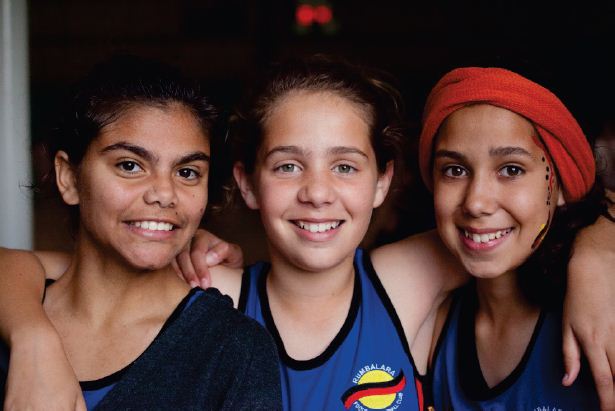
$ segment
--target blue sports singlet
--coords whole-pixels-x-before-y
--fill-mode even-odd
[[[480,369],[476,348],[474,333],[474,318],[477,307],[476,302],[475,284],[471,283],[458,292],[454,299],[445,325],[436,348],[433,370],[433,383],[434,403],[436,411],[449,410],[517,410],[540,411],[598,410],[597,395],[587,366],[582,366],[582,372],[571,387],[562,387],[561,380],[564,373],[561,350],[561,315],[544,310],[541,313],[525,353],[520,362],[511,374],[496,386],[489,388]]]
[[[355,277],[353,297],[345,323],[325,351],[313,359],[302,361],[291,358],[286,352],[272,317],[266,292],[266,277],[270,267],[268,263],[258,263],[247,268],[244,274],[239,304],[239,309],[265,326],[276,342],[281,360],[282,398],[284,409],[293,411],[312,410],[422,410],[422,385],[415,372],[414,364],[398,317],[372,266],[368,254],[359,249],[354,257]]]
[[[110,375],[100,379],[92,381],[81,381],[80,384],[86,405],[88,410],[93,410],[105,396],[122,378],[122,377],[131,366],[132,363],[122,369]],[[199,296],[203,295],[204,291],[198,288],[194,288],[183,299],[166,321],[158,334],[156,338],[162,334],[164,330],[170,326],[178,316],[196,300]],[[0,342],[0,391],[3,393],[0,396],[0,406],[4,401],[3,397],[6,375],[8,373],[9,355],[8,347],[4,343]],[[46,283],[51,284],[53,280]]]

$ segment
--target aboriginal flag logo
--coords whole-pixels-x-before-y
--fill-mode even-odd
[[[354,403],[357,410],[394,410],[398,408],[401,403],[403,396],[403,390],[406,384],[406,378],[401,370],[396,377],[389,367],[376,369],[372,369],[364,373],[358,378],[352,379],[356,384],[344,393],[341,398],[345,408],[349,409]]]

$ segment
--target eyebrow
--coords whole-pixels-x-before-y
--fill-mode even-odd
[[[191,153],[184,156],[179,159],[176,163],[176,165],[180,165],[190,163],[190,162],[201,161],[209,163],[210,161],[210,156],[205,153],[200,151],[196,151],[196,152]]]
[[[265,154],[264,158],[267,158],[272,155],[278,153],[303,154],[301,153],[305,152],[297,146],[276,146]]]
[[[522,155],[526,156],[533,157],[528,151],[520,147],[510,146],[504,147],[489,148],[489,154],[492,156],[499,156],[518,155]]]
[[[500,157],[512,155],[522,155],[530,157],[534,157],[528,151],[520,147],[510,146],[504,147],[489,148],[489,155],[493,157]],[[437,150],[435,154],[434,153],[434,158],[439,158],[446,157],[461,161],[466,160],[466,156],[458,152],[449,150]]]
[[[441,158],[445,157],[450,158],[461,161],[465,161],[466,160],[466,156],[458,152],[449,150],[437,150],[434,155],[434,158]]]
[[[353,147],[341,146],[336,146],[328,150],[328,153],[336,155],[343,154],[358,154],[366,158],[369,158],[368,155],[361,150],[357,148]]]
[[[359,149],[353,147],[343,146],[335,146],[327,150],[327,154],[339,155],[342,154],[358,154],[366,158],[369,158],[368,155]],[[297,146],[279,146],[272,149],[266,153],[265,158],[279,152],[283,153],[298,154],[303,155],[307,155],[310,153]]]
[[[104,148],[99,152],[104,153],[120,150],[124,150],[129,151],[151,162],[154,162],[158,160],[158,158],[150,152],[143,147],[124,142],[120,142],[115,144],[110,145]]]
[[[159,158],[149,151],[142,147],[124,142],[120,142],[106,147],[101,150],[101,153],[105,153],[120,150],[125,150],[135,154],[150,162],[155,162],[159,161]],[[178,159],[175,163],[175,165],[180,165],[189,163],[195,161],[199,161],[210,162],[210,156],[202,151],[196,151],[185,155]]]

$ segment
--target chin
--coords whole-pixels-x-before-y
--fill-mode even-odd
[[[129,256],[125,256],[125,259],[129,265],[140,271],[153,271],[162,269],[170,265],[173,259],[176,255],[176,253],[173,254],[169,253],[157,252],[155,253],[135,253]]]
[[[486,279],[490,279],[497,278],[507,271],[503,269],[496,264],[488,262],[483,262],[467,261],[461,260],[463,266],[466,271],[471,275],[476,278]]]
[[[344,256],[334,255],[326,251],[322,252],[315,251],[307,255],[297,255],[292,258],[294,265],[308,272],[322,272],[336,267],[343,263],[346,258]]]

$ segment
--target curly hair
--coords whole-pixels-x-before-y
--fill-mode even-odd
[[[598,180],[590,191],[582,200],[564,205],[557,208],[552,220],[551,226],[542,243],[534,253],[517,269],[519,285],[526,299],[534,305],[557,309],[561,308],[566,288],[566,274],[567,266],[571,256],[572,246],[577,233],[583,228],[593,224],[600,215],[612,217],[608,212],[608,201],[602,185]]]

